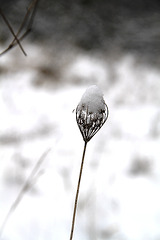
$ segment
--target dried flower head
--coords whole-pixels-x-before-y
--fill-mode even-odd
[[[80,102],[77,107],[76,110],[76,120],[82,135],[85,142],[88,142],[99,130],[103,125],[104,124],[108,117],[108,108],[103,98],[103,94],[97,86],[93,85],[88,88],[87,89],[83,95]]]

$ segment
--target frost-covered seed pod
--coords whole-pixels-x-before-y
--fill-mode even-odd
[[[83,95],[79,104],[78,105],[76,109],[76,120],[82,135],[85,142],[88,142],[99,130],[103,125],[107,119],[108,117],[108,108],[103,98],[103,94],[97,86],[93,85],[88,88],[87,89]]]

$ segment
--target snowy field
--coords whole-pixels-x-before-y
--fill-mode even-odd
[[[28,191],[24,192],[20,201],[8,219],[1,235],[2,240],[56,240],[69,239],[74,201],[83,147],[84,143],[76,122],[74,110],[79,102],[83,93],[89,85],[96,84],[103,91],[105,100],[109,108],[109,118],[103,127],[88,144],[81,185],[78,209],[74,235],[75,240],[160,240],[160,163],[159,159],[160,123],[160,70],[144,64],[134,56],[117,54],[111,58],[98,55],[86,55],[82,52],[74,51],[64,52],[63,56],[43,48],[27,45],[27,59],[22,55],[18,48],[1,57],[0,76],[0,167],[0,226],[2,226],[6,215],[11,207],[35,165],[44,153],[48,151],[36,173],[30,182]]]

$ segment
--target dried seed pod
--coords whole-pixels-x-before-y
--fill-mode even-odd
[[[83,95],[81,100],[76,109],[76,120],[79,127],[81,133],[85,142],[88,142],[99,130],[103,125],[104,124],[108,117],[108,108],[103,98],[103,94],[97,86],[94,85],[89,87]]]

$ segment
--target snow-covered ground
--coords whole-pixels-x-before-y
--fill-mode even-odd
[[[159,159],[160,123],[160,85],[159,81],[160,71],[150,66],[146,66],[130,55],[125,56],[121,55],[116,56],[111,59],[96,55],[89,55],[76,51],[65,53],[59,60],[48,51],[42,48],[28,45],[28,58],[24,57],[18,48],[1,57],[0,92],[0,107],[1,111],[0,124],[0,224],[1,227],[6,215],[36,163],[45,152],[49,150],[37,172],[28,191],[22,194],[22,198],[9,218],[3,230],[1,239],[8,240],[26,240],[30,239],[47,240],[69,239],[73,207],[82,153],[84,144],[75,119],[74,111],[88,85],[97,84],[103,92],[105,100],[109,108],[109,117],[106,123],[88,144],[81,185],[78,209],[74,235],[74,239],[81,240],[156,240],[160,239],[160,163]]]

